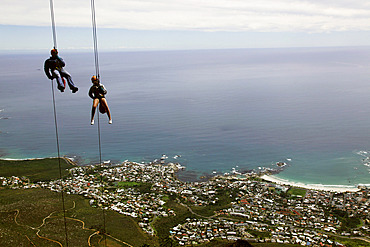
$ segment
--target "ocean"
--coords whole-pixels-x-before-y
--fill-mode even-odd
[[[184,165],[191,176],[229,172],[233,169],[243,171],[265,167],[274,167],[275,162],[285,162],[289,165],[277,177],[299,183],[356,186],[360,184],[370,184],[370,167],[367,159],[370,155],[370,47],[343,48],[293,48],[172,51],[101,52],[99,56],[101,81],[108,90],[107,99],[113,118],[113,124],[109,126],[107,115],[100,115],[102,160],[117,163],[125,161],[148,162],[166,155],[169,160]],[[43,71],[43,64],[48,54],[4,55],[0,56],[0,154],[2,158],[36,158],[57,156],[51,85]],[[95,71],[93,53],[64,52],[59,48],[59,54],[67,63],[66,70],[70,72],[79,91],[74,95],[68,88],[63,94],[55,90],[58,129],[61,155],[76,158],[80,165],[99,162],[97,124],[90,126],[90,114],[92,102],[87,93],[91,85],[90,79]]]

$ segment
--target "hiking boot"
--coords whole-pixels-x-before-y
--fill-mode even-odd
[[[58,84],[58,89],[62,92],[64,92],[65,88],[59,85]]]

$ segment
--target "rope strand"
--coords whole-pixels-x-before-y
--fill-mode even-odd
[[[52,97],[54,114],[54,118],[56,137],[57,148],[58,158],[59,172],[61,184],[61,195],[62,199],[63,211],[64,224],[65,234],[66,246],[68,247],[68,236],[67,232],[66,215],[65,205],[64,194],[64,188],[62,176],[61,167],[61,163],[59,143],[58,130],[57,119],[56,106],[54,92],[53,80],[51,80],[52,90]]]
[[[55,21],[54,10],[53,4],[53,0],[50,0],[50,8],[51,16],[52,28],[52,32],[54,45],[54,49],[58,48],[57,47],[56,29]]]
[[[59,140],[58,129],[57,120],[56,105],[55,101],[54,84],[53,79],[51,80],[52,94],[53,107],[54,117],[55,129],[56,139],[58,158],[59,173],[61,184],[61,195],[63,212],[64,226],[65,236],[66,246],[68,247],[68,235],[67,231],[66,214],[65,205],[64,192],[64,188],[61,169],[61,162],[60,153]],[[50,0],[50,11],[51,15],[52,33],[54,48],[55,49],[57,49],[57,40],[56,33],[55,16],[54,11],[53,0]]]
[[[94,52],[95,64],[96,75],[100,82],[99,62],[98,49],[96,21],[95,8],[95,4],[94,0],[91,0],[92,21],[93,31]],[[100,121],[100,116],[99,118],[100,113],[98,109],[97,113],[98,131],[99,156],[100,165],[102,165],[102,153],[101,142]],[[105,211],[104,206],[102,211],[103,219],[103,224],[104,234],[105,246],[107,246],[106,239],[106,222]],[[101,178],[101,183],[103,183],[102,176]],[[102,195],[104,192],[104,186],[103,188]]]
[[[95,8],[95,4],[94,0],[91,0],[92,17],[93,35],[94,49],[95,65],[96,75],[99,80],[100,78],[99,67],[98,50],[97,36],[96,21]]]
[[[100,124],[100,116],[99,109],[97,115],[98,131],[98,135],[99,153],[99,159],[100,163],[98,164],[102,165],[102,154],[101,141]],[[105,246],[107,246],[106,243],[106,223],[105,210],[103,206],[102,216],[103,218],[104,239],[105,241]],[[101,175],[100,180],[101,184],[103,184],[103,179]],[[102,194],[104,194],[104,185],[103,188]]]

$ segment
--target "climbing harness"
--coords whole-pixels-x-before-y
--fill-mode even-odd
[[[52,92],[53,109],[54,115],[55,130],[56,136],[56,140],[58,157],[59,173],[61,184],[61,194],[63,209],[64,226],[65,236],[66,246],[68,247],[68,237],[66,219],[65,201],[64,196],[64,188],[62,175],[61,168],[61,162],[60,153],[58,131],[57,116],[55,98],[54,92],[53,79],[51,80]],[[56,33],[55,20],[53,2],[53,0],[50,0],[50,10],[51,14],[52,30],[54,46],[54,49],[57,49]]]

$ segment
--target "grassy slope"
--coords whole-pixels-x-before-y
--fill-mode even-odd
[[[32,242],[37,246],[60,246],[59,244],[37,237],[36,234],[38,228],[42,223],[44,218],[50,215],[52,216],[46,220],[46,224],[41,228],[40,235],[62,243],[65,247],[66,237],[63,216],[61,194],[44,189],[36,189],[18,190],[0,188],[0,246],[33,246]],[[99,229],[103,229],[104,222],[103,218],[105,217],[106,229],[107,233],[120,240],[135,246],[140,246],[146,243],[152,246],[158,246],[157,240],[143,233],[136,223],[131,217],[127,217],[111,211],[104,211],[104,216],[102,210],[90,207],[88,200],[81,196],[73,195],[65,195],[65,202],[67,229],[68,246],[88,246],[88,237]],[[40,160],[12,161],[0,160],[0,176],[6,177],[15,176],[27,176],[32,181],[47,181],[59,178],[59,164],[58,159],[44,159]],[[96,246],[105,246],[105,242],[101,242],[101,236],[95,235],[91,239],[91,243]],[[61,159],[61,164],[63,176],[68,175],[66,169],[73,167]],[[127,246],[107,237],[107,246]],[[80,221],[69,219],[69,217],[84,221],[86,230],[82,228],[83,224]]]
[[[5,189],[0,189],[0,246],[30,246],[31,242],[38,246],[59,246],[59,244],[36,237],[36,231],[30,227],[38,228],[42,223],[44,218],[51,214],[52,217],[46,220],[46,225],[40,228],[40,235],[62,243],[65,247],[65,238],[64,223],[62,211],[61,194],[42,189],[17,190]],[[67,220],[67,233],[69,246],[88,246],[88,237],[98,229],[103,227],[104,222],[102,210],[90,207],[87,199],[80,196],[72,195],[65,195],[65,204]],[[106,229],[107,233],[122,241],[129,243],[135,246],[140,246],[146,243],[152,246],[158,246],[156,240],[143,233],[132,218],[121,215],[111,211],[105,211],[105,215]],[[111,246],[126,246],[107,237],[107,242]],[[93,246],[97,246],[101,236],[95,235],[91,238]],[[17,218],[18,225],[15,223],[16,210],[20,210]],[[69,217],[81,220],[79,221],[70,219]],[[83,225],[82,220],[85,224],[85,229],[82,228]]]
[[[5,177],[15,176],[20,177],[25,176],[29,178],[31,182],[42,181],[47,181],[60,178],[59,169],[59,163],[57,158],[46,158],[48,159],[34,160],[26,160],[16,161],[0,160],[0,176]],[[60,165],[61,163],[62,176],[68,175],[67,169],[73,167],[61,158]]]

